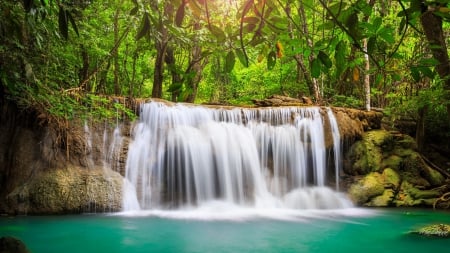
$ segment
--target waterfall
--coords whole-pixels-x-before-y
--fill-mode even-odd
[[[324,128],[324,117],[321,107],[310,107],[248,108],[208,107],[157,102],[142,104],[140,111],[140,119],[134,127],[128,153],[125,175],[128,184],[125,188],[123,206],[126,211],[140,209],[174,209],[199,206],[212,201],[220,201],[240,206],[259,208],[326,209],[347,207],[349,202],[338,193],[327,188],[327,157]],[[339,145],[339,130],[331,110],[326,110],[331,127],[334,143],[333,160],[337,167],[341,163]]]
[[[336,190],[339,190],[339,174],[341,167],[342,162],[341,159],[341,145],[339,128],[335,117],[331,109],[327,107],[327,113],[331,128],[333,140],[334,149],[333,149],[335,168],[335,178]]]

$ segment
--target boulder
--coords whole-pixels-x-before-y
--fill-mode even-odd
[[[65,169],[49,170],[34,177],[24,184],[18,187],[7,196],[6,200],[8,208],[7,212],[14,214],[59,214],[89,212],[108,212],[121,210],[122,198],[122,191],[123,177],[118,173],[104,168],[86,169],[75,167],[70,167]]]
[[[427,225],[418,229],[414,230],[410,232],[412,234],[416,234],[429,237],[437,237],[450,238],[450,225],[448,224],[434,224],[430,225]]]
[[[357,205],[366,206],[433,206],[439,197],[449,190],[444,177],[440,172],[428,166],[417,151],[417,147],[410,136],[400,134],[396,132],[391,132],[383,130],[368,131],[364,133],[361,140],[354,143],[350,148],[345,157],[344,170],[347,174],[354,175],[358,175],[350,185],[348,192],[349,196]]]
[[[0,253],[28,253],[30,252],[22,241],[16,238],[7,236],[8,237],[1,237],[0,240]]]

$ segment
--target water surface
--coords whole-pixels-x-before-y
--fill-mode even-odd
[[[353,209],[349,211],[323,211],[313,212],[302,211],[295,213],[242,213],[232,216],[208,214],[200,211],[191,212],[185,211],[156,211],[144,213],[135,213],[104,215],[97,214],[72,216],[39,216],[5,217],[0,218],[0,236],[13,236],[22,239],[33,253],[63,252],[67,253],[84,252],[125,252],[129,253],[146,252],[259,252],[312,252],[316,253],[327,252],[409,252],[447,252],[450,247],[450,239],[426,238],[408,234],[409,231],[422,225],[438,223],[450,223],[450,213],[427,210],[377,210]]]

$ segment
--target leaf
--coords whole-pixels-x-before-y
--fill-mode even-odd
[[[257,25],[249,23],[250,24],[246,24],[243,28],[243,31],[246,33],[250,33],[254,31],[255,28],[257,28]]]
[[[243,5],[243,9],[242,13],[240,17],[241,18],[245,17],[245,16],[251,8],[254,2],[254,0],[247,0],[247,2]]]
[[[183,85],[181,84],[183,83],[173,83],[168,87],[167,92],[172,92],[170,93],[177,92],[181,91]]]
[[[270,70],[272,70],[274,67],[276,63],[276,53],[275,51],[271,51],[271,53],[270,51],[267,57],[267,68]]]
[[[79,36],[79,33],[75,22],[70,12],[68,11],[66,11],[66,15],[70,22],[72,26],[72,27],[77,35]]]
[[[219,42],[222,42],[226,40],[226,36],[223,30],[218,27],[214,25],[210,25],[209,28],[210,32],[216,37]]]
[[[425,77],[427,77],[431,79],[434,78],[434,72],[428,67],[419,67],[418,69],[422,74]]]
[[[354,67],[352,73],[352,77],[354,82],[355,82],[359,81],[360,77],[360,72],[358,67]]]
[[[129,15],[133,16],[137,14],[139,9],[139,7],[137,6],[135,7],[131,10]]]
[[[197,2],[198,0],[196,1],[189,1],[188,4],[187,4],[192,13],[194,17],[199,18],[201,17],[202,13],[201,5],[205,4],[202,2],[201,2],[199,7],[199,4]]]
[[[244,67],[248,67],[249,65],[248,60],[245,56],[242,50],[240,49],[236,49],[235,51],[238,58],[241,63]]]
[[[183,0],[183,2],[179,7],[177,10],[175,18],[175,22],[176,26],[181,27],[181,25],[185,15],[185,3]]]
[[[242,22],[246,23],[257,24],[261,21],[260,20],[258,17],[244,17],[242,20]]]
[[[328,69],[332,67],[332,62],[328,55],[324,52],[322,50],[320,51],[319,52],[318,57],[322,64]]]
[[[341,40],[336,46],[335,52],[336,70],[336,77],[337,75],[338,79],[344,70],[346,65],[345,57],[346,55],[346,47],[345,42]]]
[[[410,69],[411,75],[416,82],[420,81],[420,73],[416,67],[411,67]]]
[[[377,17],[373,20],[372,25],[374,29],[373,33],[374,32],[375,33],[380,27],[382,23],[382,19],[381,17]]]
[[[233,69],[235,64],[235,55],[233,51],[229,51],[226,56],[225,61],[225,71],[226,73],[230,73]]]
[[[345,24],[348,28],[348,31],[351,36],[356,39],[360,38],[359,37],[360,32],[358,26],[358,16],[356,12],[352,12],[345,22]]]
[[[283,54],[284,54],[284,50],[282,45],[281,42],[278,41],[276,44],[276,48],[277,50],[276,55],[277,53],[277,58],[282,58]]]
[[[59,26],[59,30],[64,39],[68,40],[68,28],[67,17],[66,12],[62,6],[60,6],[59,9],[58,22]]]
[[[141,27],[137,35],[136,36],[136,40],[138,40],[145,36],[145,35],[149,33],[150,29],[150,21],[149,14],[146,12],[143,17],[141,24]]]
[[[395,41],[395,39],[393,35],[393,30],[390,28],[385,27],[381,29],[380,30],[378,33],[379,36],[386,42],[390,44],[393,44]]]
[[[316,58],[312,61],[311,66],[311,76],[314,78],[318,78],[320,75],[321,71],[320,60],[317,58]]]
[[[376,37],[371,37],[368,39],[367,46],[367,51],[370,55],[371,54],[374,52],[376,45]]]
[[[347,4],[346,3],[342,1],[339,1],[329,6],[329,9],[333,15],[336,15],[340,13],[345,8]]]

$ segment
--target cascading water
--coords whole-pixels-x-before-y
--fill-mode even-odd
[[[257,208],[316,209],[342,208],[351,206],[350,202],[337,193],[326,187],[327,154],[325,145],[324,118],[319,107],[290,107],[247,109],[211,108],[178,104],[170,105],[160,102],[151,102],[141,106],[140,120],[133,129],[133,141],[130,143],[126,167],[126,186],[124,190],[124,210],[149,209],[173,209],[200,206],[204,204],[217,201],[239,206]],[[327,113],[335,142],[339,139],[337,125],[331,110]],[[334,150],[335,165],[340,163],[339,150]]]

